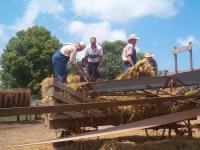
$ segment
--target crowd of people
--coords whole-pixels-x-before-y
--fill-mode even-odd
[[[83,42],[78,42],[74,44],[67,44],[63,45],[55,51],[55,52],[52,57],[53,69],[53,75],[55,79],[63,83],[66,82],[67,73],[66,66],[69,62],[76,73],[83,77],[87,82],[95,81],[100,78],[100,69],[102,65],[103,59],[103,51],[102,47],[98,44],[97,43],[96,37],[91,37],[90,40],[90,44],[86,46],[87,45]],[[135,34],[131,34],[128,39],[128,41],[126,45],[122,51],[123,70],[125,71],[129,68],[135,65],[137,61],[136,46],[136,44],[139,39],[139,37]],[[150,63],[155,73],[156,76],[158,71],[157,67],[157,64],[153,56],[150,52],[147,52],[144,59]],[[85,48],[85,56],[82,60],[81,68],[78,64],[77,66],[76,58],[77,52],[84,50]]]

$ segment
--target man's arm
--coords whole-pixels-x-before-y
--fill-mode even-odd
[[[76,74],[78,74],[83,77],[86,81],[86,82],[90,81],[90,77],[86,74],[82,71],[84,70],[81,70],[77,64],[72,64],[73,69],[75,70]]]
[[[132,67],[134,64],[134,62],[132,60],[133,46],[134,45],[129,44],[127,48],[127,53],[128,57],[127,55],[127,60],[129,63],[129,65],[130,63]]]
[[[97,69],[98,72],[100,72],[100,67],[102,66],[103,60],[103,49],[101,47],[99,54],[99,63]]]
[[[132,67],[134,65],[132,59],[131,55],[128,55],[127,57],[127,61],[131,64]]]

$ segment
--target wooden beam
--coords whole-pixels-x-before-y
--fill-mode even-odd
[[[79,140],[84,139],[99,137],[108,135],[119,134],[125,132],[129,132],[135,130],[139,130],[143,129],[150,128],[163,125],[180,121],[192,118],[198,116],[200,113],[200,108],[195,108],[197,109],[193,109],[185,111],[169,114],[151,118],[146,119],[129,123],[120,125],[115,127],[111,127],[106,129],[103,129],[98,131],[94,131],[77,135],[70,136],[65,138],[58,139],[45,141],[27,144],[18,145],[12,146],[15,147],[29,146],[31,145],[46,144],[60,142],[75,140]]]
[[[43,88],[50,88],[48,87],[53,88],[55,87],[60,89],[76,97],[80,99],[83,99],[83,96],[81,92],[73,90],[72,88],[68,87],[67,86],[67,85],[54,80],[55,79],[51,79],[46,83],[44,83],[42,84]]]
[[[57,90],[56,92],[53,88],[49,88],[51,89],[47,89],[49,90],[45,92],[44,91],[43,96],[50,96],[54,97],[54,98],[59,100],[65,103],[70,104],[74,104],[81,103],[69,97],[59,94],[58,94]]]
[[[193,98],[197,99],[200,98],[200,95],[192,95],[190,96],[182,96],[164,97],[148,98],[144,99],[128,100],[124,101],[120,101],[102,102],[87,103],[75,104],[62,105],[50,106],[42,106],[24,107],[5,108],[0,108],[0,117],[8,116],[12,116],[28,114],[33,114],[52,113],[59,112],[76,111],[80,111],[85,109],[89,110],[90,109],[94,109],[107,108],[119,106],[135,105],[142,104],[146,104],[151,103],[149,104],[162,103],[172,101],[188,100],[189,99]]]

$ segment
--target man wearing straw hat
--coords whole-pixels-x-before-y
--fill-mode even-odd
[[[154,55],[152,53],[148,52],[145,54],[145,60],[149,62],[151,66],[154,71],[154,72],[156,76],[158,72],[157,63],[153,57]]]
[[[78,66],[76,62],[76,58],[77,52],[79,52],[83,50],[86,46],[84,43],[85,42],[78,42],[75,44],[67,44],[62,46],[58,49],[55,52],[52,57],[53,69],[53,75],[55,79],[63,83],[66,82],[67,73],[66,66],[68,62],[70,63],[75,71],[82,76],[83,76],[83,72],[82,71]]]
[[[123,50],[122,55],[123,65],[123,69],[124,71],[128,69],[130,67],[135,65],[137,60],[136,54],[136,50],[135,47],[136,43],[139,38],[136,34],[131,34],[128,39],[128,43],[127,44]]]

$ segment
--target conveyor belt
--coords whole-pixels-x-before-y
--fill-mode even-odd
[[[150,77],[143,77],[127,80],[115,80],[99,82],[92,83],[88,83],[88,85],[92,90],[92,92],[97,94],[113,92],[119,92],[135,90],[147,89],[164,88],[169,87],[171,86],[170,83],[174,85],[173,86],[186,86],[199,85],[200,83],[200,78],[199,73],[200,75],[200,69],[196,70],[174,74],[166,76]]]

